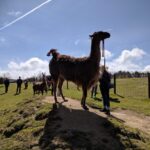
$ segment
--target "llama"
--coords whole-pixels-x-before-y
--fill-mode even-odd
[[[83,93],[81,101],[81,105],[86,111],[88,108],[86,105],[87,90],[93,86],[98,80],[99,76],[99,65],[101,57],[100,47],[100,43],[102,40],[103,44],[103,48],[104,46],[104,41],[105,39],[110,37],[110,34],[107,32],[99,31],[101,32],[95,32],[91,35],[90,36],[92,40],[91,47],[91,51],[89,57],[80,58],[76,58],[65,55],[62,55],[58,53],[56,49],[52,49],[47,53],[47,57],[48,56],[52,55],[52,58],[49,64],[49,67],[50,73],[54,81],[54,85],[53,86],[55,103],[57,103],[56,91],[57,85],[58,83],[58,88],[63,99],[65,102],[65,99],[62,92],[62,87],[64,80],[71,81],[78,85],[76,86],[81,86],[82,88]]]
[[[44,90],[47,94],[47,79],[45,75],[43,74],[42,73],[43,78],[42,76],[42,82],[41,83],[37,83],[33,82],[33,94],[35,95],[36,94],[40,94],[40,92],[43,96]]]

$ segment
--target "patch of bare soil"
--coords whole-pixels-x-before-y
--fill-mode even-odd
[[[128,110],[125,110],[119,109],[117,110],[113,112],[112,111],[112,115],[119,119],[123,120],[125,125],[132,127],[132,128],[136,128],[146,133],[150,134],[150,118],[149,116],[145,116],[141,114]]]
[[[55,105],[53,97],[47,97],[42,101],[44,102],[53,104],[53,110],[49,113],[47,121],[44,130],[44,135],[40,138],[39,142],[40,148],[44,150],[48,149],[53,150],[53,149],[84,150],[120,150],[124,149],[124,148],[120,141],[116,136],[116,130],[111,122],[107,118],[112,116],[119,119],[127,125],[133,128],[137,128],[143,131],[150,131],[148,126],[150,122],[149,118],[145,118],[129,111],[123,110],[118,110],[111,113],[111,116],[108,116],[97,109],[92,109],[94,108],[89,107],[89,111],[85,111],[81,106],[79,101],[67,98],[68,102],[63,102],[61,98],[58,98],[59,104]]]

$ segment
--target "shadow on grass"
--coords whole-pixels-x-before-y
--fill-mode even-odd
[[[97,101],[102,101],[102,99],[100,98],[94,97],[96,98],[92,98]]]
[[[8,94],[4,92],[0,94],[1,95]]]
[[[118,98],[110,98],[110,101],[113,102],[120,103],[120,99],[119,101]]]
[[[22,93],[15,93],[14,96],[20,95]]]
[[[119,94],[115,94],[119,97],[123,98],[125,97]]]
[[[118,129],[114,127],[114,126],[111,122],[106,119],[108,118],[103,118],[103,117],[91,112],[82,110],[72,109],[66,107],[61,104],[54,104],[53,107],[52,111],[49,112],[44,129],[43,135],[40,137],[39,141],[39,145],[42,150],[49,149],[53,150],[58,149],[82,149],[89,150],[93,149],[102,150],[112,150],[110,149],[118,150],[122,150],[126,149],[124,147],[117,136]]]

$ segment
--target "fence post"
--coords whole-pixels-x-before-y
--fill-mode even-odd
[[[150,98],[150,73],[148,73],[148,98]]]
[[[68,80],[67,82],[67,89],[69,89]]]
[[[114,74],[114,94],[116,94],[116,74]]]

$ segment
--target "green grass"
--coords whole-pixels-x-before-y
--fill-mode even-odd
[[[45,123],[47,117],[45,114],[49,112],[52,108],[52,107],[49,103],[49,105],[42,103],[41,99],[45,96],[37,95],[33,96],[32,87],[33,86],[29,85],[29,89],[26,90],[22,89],[22,93],[19,95],[13,95],[15,94],[16,86],[15,84],[11,84],[8,92],[9,93],[0,95],[0,150],[5,150],[18,149],[25,150],[30,149],[33,145],[37,145],[38,143],[39,138],[43,131]],[[0,93],[3,93],[4,89],[1,85],[0,89]]]
[[[110,92],[110,96],[112,99],[112,101],[110,103],[112,109],[120,108],[127,109],[135,111],[139,113],[142,113],[146,115],[150,115],[150,99],[146,98],[139,98],[135,96],[134,98],[127,96],[123,97],[119,95],[115,95],[113,92],[113,89],[111,89]],[[68,97],[72,97],[70,98],[81,100],[82,95],[82,91],[81,87],[79,92],[77,89],[77,86],[70,82],[69,83],[69,91],[67,88],[66,83],[64,84],[63,91],[65,96]],[[98,93],[96,97],[98,98],[96,99],[91,98],[91,92],[90,90],[88,91],[87,102],[90,105],[95,106],[101,108],[103,107],[102,98],[99,87],[98,88]]]
[[[33,146],[35,146],[35,149],[39,139],[43,132],[48,113],[52,109],[52,105],[42,103],[41,99],[45,96],[37,95],[33,96],[32,87],[30,83],[29,87],[30,88],[26,90],[22,89],[22,93],[19,95],[14,95],[16,90],[16,84],[10,84],[9,92],[6,94],[2,94],[4,90],[4,86],[0,85],[0,140],[0,150],[21,149],[29,149]],[[150,108],[149,110],[150,103],[150,99],[145,98],[141,98],[135,95],[133,96],[125,94],[123,98],[118,95],[113,94],[113,89],[110,90],[110,95],[113,100],[111,103],[111,110],[115,109],[120,108],[132,110],[139,113],[150,116]],[[140,149],[149,149],[150,147],[149,139],[146,134],[134,129],[124,126],[123,123],[118,122],[116,119],[109,118],[111,123],[113,123],[115,129],[118,137],[125,147],[128,148],[129,146],[128,137],[130,137],[131,143]],[[69,89],[68,89],[65,81],[63,88],[64,96],[79,100],[80,100],[82,96],[82,90],[78,91],[77,86],[70,82],[69,83]],[[95,106],[99,108],[103,108],[102,100],[100,92],[98,87],[97,99],[92,99],[90,91],[88,91],[87,103],[92,106]],[[130,81],[120,79],[116,82],[120,82],[120,88],[122,83],[125,87],[125,83],[130,82],[130,88],[134,88],[135,84],[135,80],[128,80]],[[145,88],[146,84],[146,79],[143,85]],[[141,82],[139,79],[137,83]],[[141,90],[144,88],[138,88]]]
[[[17,84],[14,83],[10,84],[9,90],[7,94],[4,93],[4,88],[2,85],[0,88],[0,103],[1,107],[0,105],[0,110],[5,109],[11,109],[11,108],[16,106],[16,104],[20,102],[24,99],[31,99],[36,96],[33,96],[33,93],[31,89],[33,87],[30,85],[28,90],[24,90],[23,88],[24,88],[22,85],[22,91],[20,95],[15,95],[16,91],[16,85]],[[38,97],[37,94],[36,97]]]
[[[143,99],[148,98],[148,79],[146,78],[117,78],[116,81],[116,90],[117,94],[118,94],[124,97],[128,98],[132,98]]]

